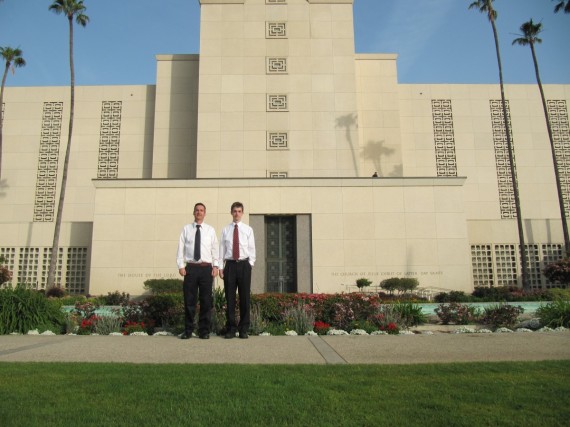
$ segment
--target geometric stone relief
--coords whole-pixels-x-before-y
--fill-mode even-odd
[[[266,38],[287,38],[287,31],[285,22],[266,22]]]
[[[270,179],[271,178],[286,178],[288,177],[288,173],[284,171],[273,171],[268,173]]]
[[[267,64],[266,70],[266,74],[287,74],[287,58],[279,57],[267,57],[266,66]]]
[[[482,286],[486,287],[497,286],[516,286],[521,269],[520,264],[520,251],[515,252],[515,248],[520,248],[519,244],[487,244],[471,245],[472,278],[474,286]],[[527,256],[531,289],[538,289],[550,288],[555,286],[560,287],[560,285],[550,283],[542,273],[545,265],[563,258],[563,245],[558,243],[549,243],[545,244],[535,243],[533,244],[525,245],[525,251]]]
[[[437,176],[457,176],[457,165],[454,134],[453,120],[451,100],[447,99],[432,99],[432,113],[435,149]]]
[[[570,215],[570,127],[566,102],[565,100],[547,100],[547,109],[551,127],[554,145],[555,154],[558,166],[558,170],[562,191],[563,200],[566,211],[566,216]]]
[[[288,111],[288,98],[286,94],[267,94],[267,111]]]
[[[506,136],[502,105],[501,100],[489,100],[490,104],[493,138],[496,166],[498,184],[501,218],[516,218],[516,211],[514,197],[514,187],[511,177],[509,153]],[[513,151],[513,161],[516,170],[516,164],[514,150],[514,139],[512,136],[512,130],[509,106],[509,102],[506,100],[507,122],[510,130],[511,140],[511,144]]]
[[[286,4],[286,0],[266,0],[266,4]]]
[[[114,179],[118,178],[119,151],[121,123],[122,105],[122,101],[103,101],[102,104],[99,145],[98,163],[97,178],[110,179]]]
[[[33,222],[49,222],[54,220],[54,213],[59,153],[62,118],[63,106],[63,102],[44,102],[41,126],[41,134],[37,174]]]
[[[267,132],[267,150],[283,150],[288,148],[288,132]]]
[[[84,293],[86,289],[87,277],[87,262],[88,248],[84,247],[67,247],[67,259],[65,263],[66,267],[65,274],[65,287],[67,291],[73,294],[77,294]]]

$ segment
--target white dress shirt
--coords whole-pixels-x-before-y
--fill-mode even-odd
[[[200,224],[200,247],[201,259],[197,261],[194,260],[194,241],[196,233],[196,222],[185,225],[180,235],[177,253],[177,264],[179,269],[185,267],[188,262],[192,263],[196,262],[205,263],[211,263],[213,267],[219,267],[219,245],[214,228],[205,223]]]
[[[250,265],[253,266],[256,259],[256,253],[253,229],[248,225],[240,221],[237,223],[238,227],[240,259],[244,259],[249,258]],[[220,250],[219,257],[221,261],[233,259],[232,251],[233,245],[233,235],[235,223],[233,222],[224,227],[221,234],[220,243]]]

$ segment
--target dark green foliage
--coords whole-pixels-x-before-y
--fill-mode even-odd
[[[566,257],[555,262],[548,264],[544,269],[543,273],[547,278],[550,282],[560,284],[570,284],[570,258]]]
[[[554,328],[562,326],[568,328],[570,327],[570,300],[566,299],[558,299],[545,305],[542,305],[537,309],[536,314],[540,319],[542,325]]]
[[[65,323],[65,316],[61,309],[61,303],[57,300],[46,298],[43,294],[31,289],[22,286],[18,286],[14,288],[9,287],[4,289],[0,289],[0,334],[7,334],[15,332],[24,334],[31,330],[37,329],[41,332],[48,330],[58,333],[63,331]]]
[[[359,289],[370,286],[372,283],[371,281],[366,278],[361,278],[356,280],[356,284]]]
[[[394,277],[387,279],[383,280],[380,284],[381,288],[387,291],[391,294],[396,290],[403,293],[411,292],[419,286],[419,281],[415,278],[402,278]]]
[[[391,294],[393,294],[395,290],[397,290],[399,286],[400,278],[394,277],[393,278],[385,279],[380,283],[380,287],[385,290],[389,292]]]
[[[154,295],[166,293],[174,293],[182,291],[183,280],[179,279],[149,279],[144,282],[144,289],[150,291]]]
[[[162,327],[166,328],[171,327],[175,327],[178,325],[183,325],[184,319],[184,298],[182,293],[165,293],[151,296],[145,299],[144,311],[144,319],[140,320],[152,320],[157,327]]]
[[[419,305],[408,302],[398,302],[393,304],[393,308],[394,312],[398,314],[402,322],[401,326],[407,327],[420,325],[426,323],[428,320],[426,315],[422,313],[422,309]]]
[[[440,304],[434,311],[443,324],[457,324],[462,325],[472,323],[476,320],[479,314],[479,310],[475,307],[471,307],[467,305],[455,302],[453,302],[446,304]]]
[[[120,293],[119,291],[112,292],[114,293],[109,292],[106,296],[100,297],[103,301],[101,305],[116,306],[120,305],[127,304],[130,299],[130,294],[124,292]]]
[[[504,327],[511,328],[515,325],[520,315],[525,312],[521,306],[516,306],[502,303],[485,308],[481,319],[482,323],[492,326],[494,328]]]
[[[66,296],[66,293],[64,289],[56,286],[53,287],[46,290],[45,295],[47,297],[58,298],[62,298]]]
[[[452,291],[448,292],[440,292],[434,297],[434,301],[438,303],[455,302],[468,302],[472,300],[470,296],[461,291]]]

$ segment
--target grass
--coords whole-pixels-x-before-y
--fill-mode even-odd
[[[543,362],[433,364],[427,365],[172,365],[40,363],[0,363],[0,417],[3,426],[129,426],[333,426],[564,426],[570,418],[570,361],[548,361]]]

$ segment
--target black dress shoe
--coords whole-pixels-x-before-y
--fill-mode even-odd
[[[224,336],[226,339],[230,339],[235,337],[235,332],[226,332]]]
[[[208,339],[210,338],[209,334],[205,333],[206,334],[200,334],[199,337],[201,339]]]
[[[187,332],[183,333],[180,337],[180,339],[184,339],[183,340],[192,338],[192,333],[185,333]]]
[[[248,339],[248,333],[246,332],[239,332],[239,338],[244,339]]]

